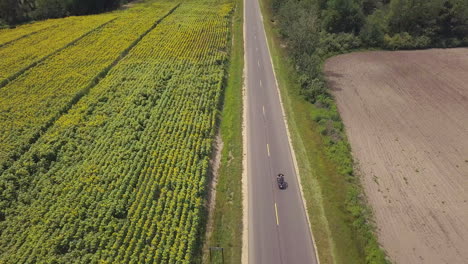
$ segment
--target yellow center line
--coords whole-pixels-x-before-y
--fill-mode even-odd
[[[270,156],[270,152],[269,145],[267,142],[267,150],[268,156]]]
[[[275,204],[275,208],[276,220],[277,225],[279,226],[279,221],[278,214],[277,205],[275,202],[274,206]]]
[[[265,115],[265,107],[263,105],[262,109],[263,111],[263,115]]]

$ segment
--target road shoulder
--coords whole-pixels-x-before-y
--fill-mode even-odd
[[[213,215],[213,222],[212,231],[209,238],[207,236],[207,248],[216,246],[223,248],[224,257],[225,263],[240,263],[242,251],[242,224],[243,214],[242,201],[243,197],[242,188],[242,161],[243,157],[242,134],[242,98],[244,57],[243,42],[243,18],[242,14],[243,6],[242,0],[235,0],[236,4],[232,20],[231,38],[232,44],[228,68],[227,79],[225,83],[224,100],[220,116],[221,121],[219,129],[223,145],[223,149],[221,153],[221,161],[216,188],[216,200]],[[203,263],[209,263],[210,251],[203,252]],[[212,264],[217,258],[221,258],[220,254],[213,252]]]

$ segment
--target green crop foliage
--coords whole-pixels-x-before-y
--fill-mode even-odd
[[[4,29],[0,29],[0,47],[6,44],[20,39],[21,38],[37,33],[50,27],[56,26],[68,20],[66,19],[50,19],[44,21],[22,25],[15,28],[9,29],[10,28]]]
[[[232,7],[230,3],[195,1],[182,3],[150,31],[85,95],[64,114],[59,117],[29,148],[0,175],[0,263],[193,263],[194,252],[198,249],[202,212],[205,196],[205,180],[225,74]],[[120,29],[130,34],[123,25]],[[52,107],[58,101],[50,100]],[[141,15],[131,19],[139,20]]]
[[[139,38],[175,6],[175,2],[150,5],[146,8],[133,9],[123,13],[116,19],[94,31],[77,42],[32,68],[4,87],[0,89],[0,150],[0,163],[5,168],[22,153],[42,134],[45,129],[94,85],[122,55]],[[110,15],[103,15],[107,20]]]
[[[114,15],[102,15],[98,16],[76,17],[68,17],[63,21],[43,30],[9,43],[0,47],[0,77],[0,83],[6,79],[12,77],[16,73],[38,61],[76,39],[77,39],[96,28],[112,19]]]

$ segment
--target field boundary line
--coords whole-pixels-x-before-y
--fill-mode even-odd
[[[80,91],[76,93],[65,107],[58,111],[57,115],[54,116],[41,127],[37,133],[32,136],[29,140],[30,143],[23,150],[15,161],[20,159],[37,141],[61,116],[65,114],[83,97],[88,94],[91,89],[99,84],[100,80],[104,79],[110,70],[129,54],[129,52],[150,32],[167,17],[175,11],[181,4],[179,3],[172,8],[166,14],[160,18],[147,30],[143,33],[134,41],[111,63],[94,77],[86,87]],[[115,18],[110,21],[106,22],[105,24],[109,23],[118,18]]]
[[[25,67],[17,72],[11,75],[4,80],[0,82],[0,88],[2,88],[30,69],[41,63],[51,57],[55,55],[69,47],[73,45],[77,42],[99,29],[116,20],[119,17],[116,17],[94,28],[62,47],[39,59],[33,62],[29,65]]]

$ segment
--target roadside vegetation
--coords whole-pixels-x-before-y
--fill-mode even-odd
[[[219,129],[221,138],[223,145],[221,160],[221,164],[218,172],[215,207],[213,209],[213,222],[212,231],[206,239],[207,247],[222,247],[224,251],[224,263],[241,263],[242,243],[242,185],[241,181],[242,175],[242,157],[243,153],[242,138],[242,105],[243,71],[244,67],[243,18],[243,0],[235,0],[235,11],[233,17],[230,57],[228,61],[228,72],[226,78],[226,86],[224,94],[224,102],[220,118],[220,125]],[[210,259],[210,251],[204,253],[204,263],[222,263],[222,256],[220,251],[213,251]]]
[[[454,47],[468,45],[468,7],[464,0],[418,0],[414,1],[394,0],[309,0],[305,1],[289,0],[264,0],[265,25],[270,36],[270,45],[280,86],[285,102],[295,150],[298,154],[301,175],[312,224],[322,263],[384,263],[388,262],[377,241],[372,220],[371,210],[367,207],[364,194],[357,174],[354,170],[350,147],[336,106],[327,88],[322,68],[325,60],[331,56],[359,49],[404,49],[438,47]]]
[[[3,153],[0,174],[0,263],[193,263],[200,245],[201,230],[204,223],[202,211],[206,195],[206,177],[219,108],[221,104],[226,75],[233,5],[230,1],[195,1],[187,2],[151,1],[136,12],[133,8],[115,13],[115,19],[106,14],[103,23],[90,26],[93,30],[72,44],[66,45],[57,52],[48,50],[37,54],[46,58],[11,80],[0,91],[0,119],[3,131],[1,141]],[[233,88],[225,95],[235,97],[237,89]],[[36,38],[37,33],[22,38]],[[221,134],[229,136],[225,127]],[[16,43],[14,40],[0,50]]]

